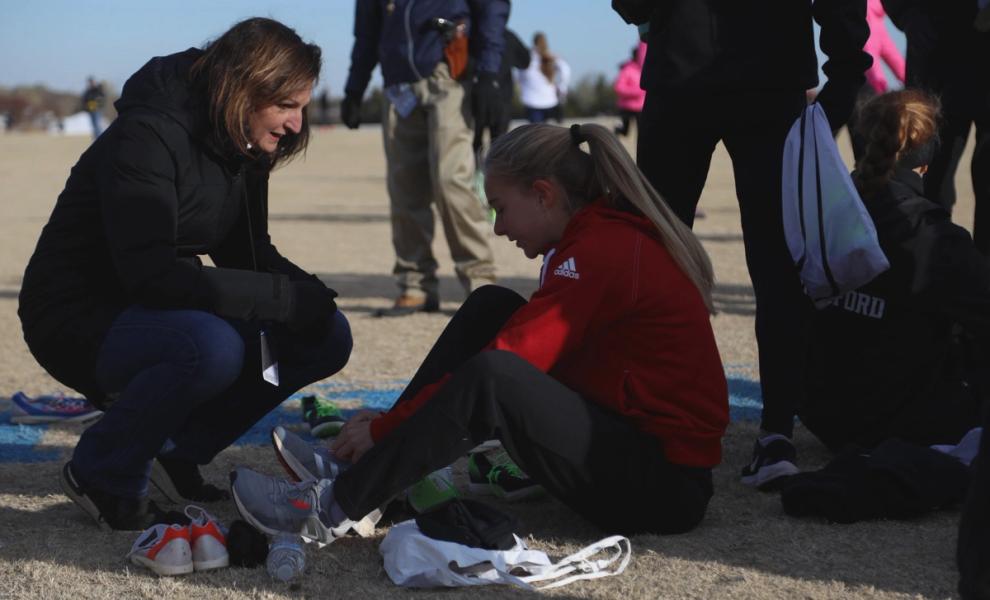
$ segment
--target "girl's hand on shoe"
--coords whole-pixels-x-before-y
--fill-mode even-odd
[[[354,416],[345,424],[329,448],[337,458],[351,463],[355,462],[374,445],[370,430],[370,422],[379,414],[371,411],[363,411]]]

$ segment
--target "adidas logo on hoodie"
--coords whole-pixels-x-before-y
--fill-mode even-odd
[[[573,256],[563,262],[559,267],[554,270],[554,274],[574,279],[580,279]]]

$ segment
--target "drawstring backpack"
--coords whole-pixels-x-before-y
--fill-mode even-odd
[[[789,250],[807,294],[819,308],[826,306],[831,300],[864,285],[888,269],[890,265],[879,244],[875,226],[863,203],[841,158],[825,113],[818,102],[807,107],[791,128],[786,139],[783,152],[782,199],[784,233]]]
[[[507,584],[530,590],[550,589],[563,586],[577,580],[602,578],[623,573],[631,558],[631,546],[627,537],[613,536],[600,540],[553,564],[544,552],[529,549],[521,539],[513,534],[515,545],[507,550],[489,550],[431,538],[422,533],[413,519],[392,526],[380,547],[386,573],[396,585],[419,588],[474,586],[492,584]],[[603,558],[594,558],[605,553]]]

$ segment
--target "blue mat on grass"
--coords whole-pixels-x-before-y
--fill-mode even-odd
[[[295,394],[279,407],[267,415],[234,444],[241,446],[266,445],[270,444],[270,431],[275,426],[289,424],[301,426],[293,430],[308,438],[307,428],[302,425],[300,410],[297,403],[303,396],[316,392],[340,405],[345,418],[362,409],[387,410],[396,401],[406,381],[395,381],[380,384],[373,388],[356,386],[352,384],[322,383],[311,386]],[[59,458],[60,450],[38,447],[49,425],[19,425],[10,422],[10,410],[0,411],[0,463],[29,463],[53,461]],[[762,405],[759,383],[742,376],[727,376],[729,392],[730,416],[732,421],[759,421]]]

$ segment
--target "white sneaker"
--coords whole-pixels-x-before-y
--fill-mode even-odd
[[[193,505],[188,505],[184,512],[190,519],[189,527],[194,568],[197,572],[226,567],[229,565],[229,556],[226,544],[226,533],[220,523],[203,508]]]
[[[157,524],[143,532],[137,539],[128,555],[132,563],[146,567],[158,574],[168,576],[191,573],[195,570],[190,542],[190,530],[189,526]]]

